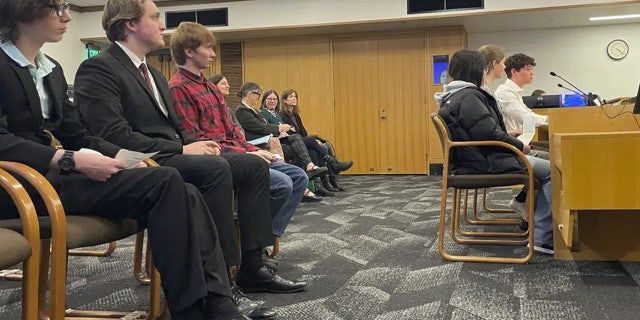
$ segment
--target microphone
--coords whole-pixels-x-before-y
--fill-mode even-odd
[[[563,88],[568,89],[573,92],[587,98],[588,100],[588,104],[592,103],[597,106],[601,106],[601,104],[597,96],[598,95],[594,95],[591,93],[587,94],[581,90],[576,86],[561,76],[552,71],[549,74],[552,76],[557,77],[561,79],[579,92],[577,92],[559,84],[558,85],[558,86]]]
[[[567,87],[562,85],[563,84],[559,83],[556,85],[561,88],[565,89],[574,93],[580,96],[588,99],[589,98],[588,95],[582,93]]]

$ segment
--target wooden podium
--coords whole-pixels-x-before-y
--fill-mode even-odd
[[[632,105],[549,109],[549,123],[551,162],[553,219],[555,258],[567,260],[609,260],[640,261],[640,116],[631,115]]]

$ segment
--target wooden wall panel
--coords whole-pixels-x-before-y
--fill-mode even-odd
[[[334,124],[334,108],[331,51],[331,43],[329,37],[310,38],[306,37],[289,39],[286,46],[286,86],[277,90],[280,95],[284,89],[290,88],[298,91],[300,113],[309,134],[316,134],[331,141],[335,141]]]
[[[230,43],[224,43],[220,44],[220,56],[216,59],[219,64],[221,72],[220,73],[225,76],[230,86],[230,93],[226,98],[227,106],[234,108],[240,103],[241,99],[235,93],[239,90],[243,83],[243,70],[242,47],[242,42],[232,42]]]
[[[426,102],[425,59],[424,31],[419,33],[401,34],[379,37],[378,42],[379,93],[380,121],[381,170],[386,173],[423,174],[428,173],[427,154],[428,143],[427,136],[427,125],[428,115]]]
[[[348,38],[338,38],[333,40],[333,69],[335,104],[335,117],[336,135],[335,142],[337,151],[342,159],[352,159],[355,163],[349,173],[355,174],[382,173],[379,156],[380,150],[380,132],[378,107],[378,68],[377,37],[350,37]]]
[[[174,69],[175,64],[170,54],[156,54],[154,55],[150,55],[145,58],[148,64],[160,70],[167,80],[168,82],[174,73],[173,69]]]
[[[165,77],[169,81],[174,74],[176,70],[176,64],[168,50],[169,49],[163,49],[158,52],[154,52],[150,54],[146,57],[147,62],[151,65],[160,70]],[[204,77],[208,77],[216,73],[219,68],[219,64],[220,63],[216,62],[217,58],[215,58],[208,68],[203,70]],[[216,54],[218,53],[218,50],[215,50]]]
[[[257,83],[261,86],[263,91],[273,88],[281,92],[286,85],[286,45],[283,41],[261,40],[246,40],[243,45],[243,74],[244,83],[252,81]]]

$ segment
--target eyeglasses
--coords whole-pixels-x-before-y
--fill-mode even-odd
[[[259,96],[262,94],[258,91],[249,91],[252,93]]]
[[[278,99],[276,98],[266,98],[266,101],[278,101]]]
[[[70,3],[68,2],[64,2],[56,5],[47,5],[47,7],[54,9],[56,12],[57,16],[62,17],[69,9],[70,11]]]

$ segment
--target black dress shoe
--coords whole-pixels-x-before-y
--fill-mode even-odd
[[[306,173],[308,177],[310,180],[323,175],[327,173],[328,172],[328,168],[326,167],[319,167],[309,170],[307,170]]]
[[[250,300],[240,289],[233,281],[231,285],[232,300],[238,309],[242,314],[247,314],[260,307],[260,303]]]
[[[272,309],[265,307],[259,307],[247,314],[242,314],[245,316],[250,319],[255,319],[253,320],[262,319],[273,319],[276,317],[277,313]]]
[[[319,196],[314,194],[312,195],[307,195],[305,194],[302,199],[301,202],[318,202],[322,200],[323,198]]]
[[[244,294],[236,284],[232,282],[231,287],[232,299],[241,314],[251,319],[272,319],[277,315],[275,311],[271,309],[266,307],[262,307],[261,304],[251,300]]]
[[[252,274],[247,274],[241,270],[238,276],[238,284],[242,287],[245,292],[259,292],[282,293],[292,293],[302,291],[306,289],[308,283],[287,280],[277,275],[275,271],[266,266],[263,266]]]

